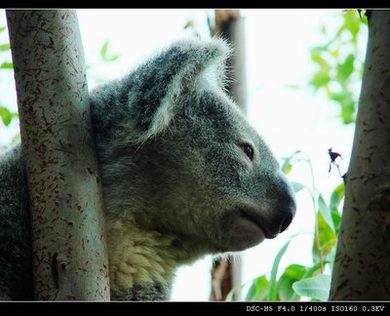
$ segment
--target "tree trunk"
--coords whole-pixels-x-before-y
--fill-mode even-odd
[[[228,62],[228,68],[231,72],[229,74],[229,78],[228,90],[232,98],[242,110],[246,114],[247,102],[245,52],[245,37],[244,20],[240,15],[239,10],[215,10],[215,29],[211,32],[215,35],[223,38],[233,45],[234,51],[232,56]],[[215,301],[224,301],[229,293],[233,288],[241,285],[241,258],[237,254],[234,259],[232,257],[228,258],[221,258],[215,259],[212,269],[212,288],[210,296],[210,300]]]
[[[358,111],[351,161],[347,175],[346,186],[346,197],[331,286],[330,300],[390,300],[390,294],[390,148],[390,11],[371,11],[369,18],[369,34],[364,73]]]
[[[230,78],[228,86],[228,90],[231,96],[244,113],[246,113],[247,107],[247,94],[246,69],[245,30],[245,20],[240,14],[240,10],[215,10],[215,25],[214,34],[227,40],[231,44],[233,45],[234,51],[232,56],[229,60],[228,69],[232,72],[229,74]]]
[[[83,51],[76,13],[68,10],[59,10],[12,11],[6,10],[14,68],[20,118],[22,146],[26,164],[32,217],[33,251],[35,298],[39,300],[109,300],[108,269],[101,190],[90,120],[89,101]]]

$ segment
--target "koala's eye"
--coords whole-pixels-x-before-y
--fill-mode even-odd
[[[249,144],[243,144],[241,145],[242,149],[248,158],[252,161],[253,161],[254,157],[254,151],[253,147]]]

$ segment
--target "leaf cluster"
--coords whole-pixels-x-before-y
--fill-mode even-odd
[[[337,237],[339,232],[341,219],[341,208],[344,197],[344,183],[339,184],[334,188],[330,197],[329,201],[325,201],[323,195],[317,190],[313,181],[311,186],[301,183],[295,182],[291,182],[294,190],[296,194],[305,190],[309,193],[313,203],[313,209],[315,213],[315,227],[313,235],[312,248],[312,255],[313,261],[311,265],[307,266],[295,263],[290,264],[280,273],[279,265],[290,244],[291,239],[279,250],[273,262],[273,265],[270,273],[258,276],[248,284],[249,288],[245,294],[245,300],[252,301],[298,301],[304,298],[308,298],[314,301],[322,301],[327,300],[330,288],[330,283],[331,277],[329,271],[333,269],[333,264],[337,243]],[[285,174],[289,174],[296,163],[306,163],[309,167],[311,174],[313,171],[310,160],[306,154],[301,151],[297,151],[290,156],[283,159],[282,170]],[[239,298],[238,292],[242,292],[244,285],[239,289],[233,289],[227,299],[232,300]]]
[[[361,30],[367,27],[367,19],[365,15],[361,17],[357,10],[347,10],[341,16],[341,22],[335,33],[329,34],[325,25],[321,26],[321,33],[325,39],[325,43],[319,46],[313,47],[310,52],[312,61],[316,64],[317,69],[313,74],[310,80],[309,85],[316,91],[323,91],[331,101],[337,104],[339,108],[339,117],[344,124],[350,124],[355,122],[357,109],[358,97],[357,92],[353,89],[360,84],[362,78],[364,62],[361,55],[359,55],[359,43],[362,39],[361,34]]]

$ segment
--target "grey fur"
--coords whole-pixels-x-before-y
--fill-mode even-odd
[[[13,150],[11,150],[1,157],[0,162],[0,232],[0,299],[6,299],[25,300],[31,298],[32,284],[30,217],[28,203],[28,195],[25,170],[22,162],[20,146],[16,146]]]
[[[91,112],[102,179],[107,223],[120,222],[124,229],[128,228],[141,238],[155,240],[157,246],[151,250],[166,255],[167,269],[160,273],[164,279],[131,284],[128,288],[118,285],[116,279],[111,281],[113,299],[121,300],[168,300],[173,272],[170,267],[190,262],[205,254],[242,250],[257,244],[265,237],[272,238],[287,226],[295,212],[295,203],[291,189],[278,170],[278,165],[269,148],[247,121],[224,91],[225,62],[231,51],[225,42],[216,39],[208,41],[181,41],[159,54],[124,78],[99,87],[91,93]],[[20,147],[18,146],[0,159],[0,296],[16,299],[32,299],[30,238],[26,178]],[[246,142],[255,148],[254,160],[250,161],[242,149]],[[156,258],[156,266],[166,267]],[[118,280],[124,275],[118,270]],[[109,241],[115,237],[108,235]]]
[[[132,287],[123,292],[116,292],[111,289],[111,300],[116,301],[165,301],[169,300],[170,292],[170,286],[166,284],[156,283],[149,283],[151,284],[142,285],[136,284]]]

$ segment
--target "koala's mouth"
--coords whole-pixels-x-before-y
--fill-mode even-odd
[[[278,234],[273,233],[268,230],[264,224],[264,220],[260,214],[259,216],[259,211],[257,211],[250,209],[240,209],[239,211],[241,217],[253,223],[261,229],[264,233],[265,238],[270,239],[271,239],[275,238]]]

